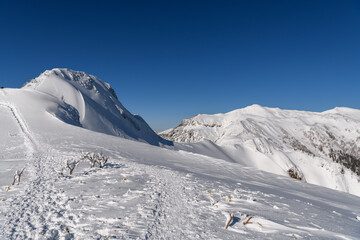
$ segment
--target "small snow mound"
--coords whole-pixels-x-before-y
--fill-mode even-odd
[[[253,104],[249,106],[248,106],[242,109],[245,110],[262,110],[266,108],[258,104]]]
[[[259,104],[254,104],[247,107],[228,113],[229,115],[236,114],[246,114],[260,116],[265,117],[271,115],[274,109],[272,109],[258,105]]]
[[[360,120],[360,110],[346,107],[335,107],[334,109],[328,110],[321,113],[321,114],[328,115],[332,115],[345,116],[349,117],[353,119]]]
[[[335,108],[322,112],[325,113],[343,113],[356,111],[360,111],[360,110],[355,109],[347,107],[335,107]]]

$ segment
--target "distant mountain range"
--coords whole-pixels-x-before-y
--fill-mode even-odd
[[[172,141],[179,142],[175,147],[179,149],[200,153],[205,155],[214,156],[246,166],[251,166],[266,171],[282,175],[288,175],[303,181],[355,194],[360,196],[360,110],[345,108],[336,108],[322,113],[278,109],[253,105],[248,107],[223,114],[208,115],[202,114],[183,120],[178,127],[159,133],[162,137]]]

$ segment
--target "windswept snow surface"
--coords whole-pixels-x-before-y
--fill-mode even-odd
[[[204,114],[183,120],[178,127],[159,134],[170,140],[181,142],[175,144],[175,149],[184,150],[199,153],[237,163],[243,166],[255,167],[261,170],[289,177],[289,169],[297,172],[303,181],[314,184],[346,192],[360,196],[360,110],[345,108],[337,108],[321,113],[287,110],[263,107],[258,105],[253,105],[248,107],[223,114],[208,115]]]
[[[65,115],[69,118],[67,122],[74,125],[78,125],[91,130],[104,133],[147,142],[154,145],[165,144],[170,144],[170,142],[160,138],[147,124],[139,115],[132,115],[119,101],[115,92],[109,84],[92,75],[87,74],[83,72],[66,69],[57,69],[47,70],[38,77],[32,80],[24,86],[24,89],[32,89],[54,97],[58,101],[60,101],[63,109],[58,109],[55,115]]]
[[[141,142],[92,131],[75,124],[66,110],[66,105],[52,96],[32,89],[0,89],[0,96],[0,142],[4,144],[1,158],[0,199],[0,239],[268,239],[360,239],[360,198],[346,193],[309,184],[217,158],[180,150],[176,151],[169,146],[160,147]],[[90,168],[89,162],[80,159],[84,152],[102,152],[111,158],[104,168]],[[25,168],[20,185],[10,186],[14,171]],[[80,160],[73,174],[69,174],[65,163]],[[229,223],[231,213],[234,217]]]

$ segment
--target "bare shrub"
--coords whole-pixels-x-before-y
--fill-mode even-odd
[[[109,159],[109,156],[105,155],[102,153],[101,152],[98,159],[99,167],[102,168],[103,168]]]
[[[73,172],[73,171],[78,164],[79,164],[79,160],[75,160],[71,161],[67,160],[67,167],[69,170],[71,176]]]
[[[90,166],[91,168],[95,167],[96,163],[96,160],[95,153],[86,153],[83,157],[82,155],[82,159],[86,160],[84,159],[86,159],[90,162]]]
[[[89,160],[90,164],[91,169],[92,168],[96,166],[100,166],[98,167],[103,168],[109,159],[109,156],[105,155],[102,153],[87,153],[81,158]]]

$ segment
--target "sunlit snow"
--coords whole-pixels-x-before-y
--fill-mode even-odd
[[[23,89],[0,89],[0,142],[3,149],[0,159],[1,172],[0,179],[0,239],[360,239],[360,198],[354,195],[292,179],[288,176],[275,174],[212,154],[204,155],[206,145],[175,145],[158,137],[140,117],[135,117],[125,109],[110,91],[110,87],[99,79],[83,73],[64,69],[57,69],[46,72]],[[87,152],[101,152],[111,157],[104,168],[90,168],[89,162],[81,157]],[[20,184],[11,185],[14,172],[25,168]],[[78,75],[89,77],[94,83],[93,88],[76,80]],[[80,161],[71,176],[65,164],[72,161]]]

